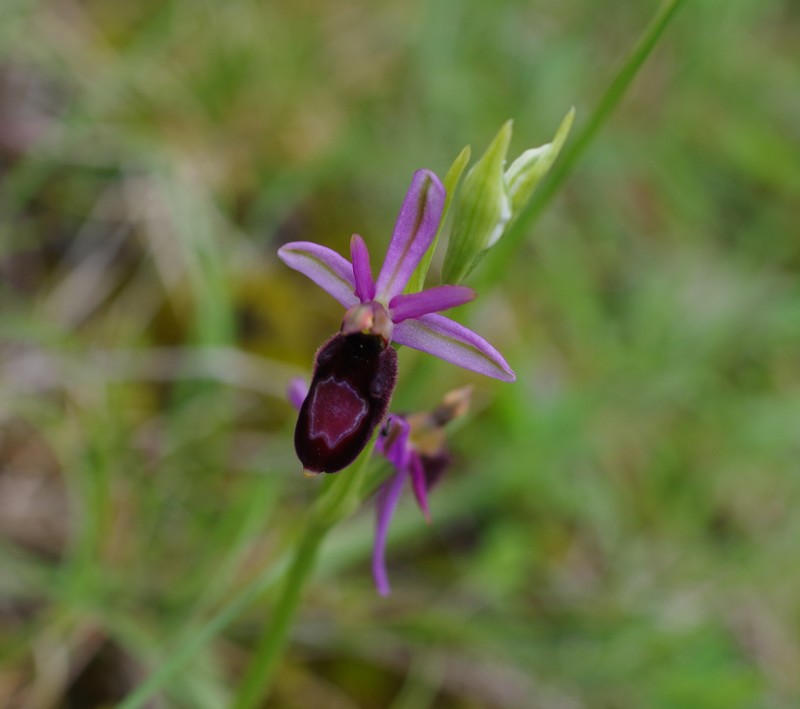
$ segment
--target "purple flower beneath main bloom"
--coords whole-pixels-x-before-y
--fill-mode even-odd
[[[352,263],[327,247],[311,242],[290,242],[281,247],[277,253],[287,265],[307,276],[347,308],[342,327],[342,334],[365,333],[380,335],[387,344],[392,341],[423,351],[470,370],[505,381],[515,381],[515,375],[500,353],[481,336],[437,312],[469,302],[476,296],[473,290],[464,286],[444,285],[411,294],[403,294],[406,285],[436,236],[444,207],[445,191],[437,176],[429,170],[419,170],[414,175],[397,220],[391,241],[377,280],[373,280],[368,249],[361,236],[354,234],[350,246]]]
[[[466,413],[470,403],[471,387],[464,387],[447,393],[440,406],[433,411],[408,415],[389,414],[377,438],[375,450],[393,466],[396,472],[381,486],[376,495],[376,525],[372,559],[372,570],[374,582],[380,595],[387,596],[391,591],[386,567],[385,554],[389,526],[404,487],[409,479],[416,500],[427,521],[431,520],[427,494],[438,482],[450,464],[451,457],[445,446],[444,429],[447,424]],[[303,378],[295,378],[290,381],[287,392],[289,402],[297,411],[301,408],[308,394],[309,386]]]
[[[393,466],[397,472],[378,490],[376,505],[376,527],[372,561],[373,578],[378,592],[384,596],[389,595],[390,589],[385,560],[385,551],[389,525],[403,489],[409,480],[418,505],[429,523],[431,518],[426,495],[439,480],[452,460],[445,444],[444,428],[447,424],[466,413],[470,403],[471,387],[465,387],[448,393],[440,405],[434,411],[405,415],[391,414],[377,441],[376,448]]]

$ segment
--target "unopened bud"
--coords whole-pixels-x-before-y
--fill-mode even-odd
[[[512,121],[505,123],[483,155],[466,175],[456,208],[450,240],[443,267],[443,280],[447,283],[457,284],[471,272],[489,249],[494,246],[529,201],[535,190],[554,162],[568,135],[574,116],[574,110],[570,110],[560,125],[552,142],[536,148],[526,150],[505,170],[506,157],[512,134]]]

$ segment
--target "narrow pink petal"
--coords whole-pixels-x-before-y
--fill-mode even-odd
[[[363,303],[372,301],[375,296],[375,285],[372,274],[368,249],[362,237],[358,234],[354,234],[351,239],[350,245],[353,274],[355,282],[355,293],[359,300]]]
[[[281,247],[278,251],[279,257],[290,267],[306,276],[346,307],[350,307],[359,302],[355,294],[355,284],[351,264],[343,257],[331,249],[312,242],[290,242]]]
[[[510,382],[515,381],[516,376],[502,356],[492,345],[471,330],[441,315],[429,314],[416,319],[407,320],[395,326],[392,339],[399,343],[428,353],[462,367],[491,377]]]
[[[385,305],[403,291],[411,275],[436,236],[444,207],[445,190],[437,176],[429,170],[420,170],[415,173],[399,214],[385,260],[380,272],[377,283],[377,299]]]
[[[428,313],[439,312],[469,302],[476,297],[475,291],[468,287],[451,285],[443,285],[420,292],[411,294],[395,296],[390,303],[390,315],[394,323],[398,323],[410,318],[417,318]]]
[[[426,478],[422,463],[418,454],[415,453],[410,456],[410,468],[412,488],[419,507],[429,524],[431,520],[427,498],[427,489]]]
[[[388,596],[391,590],[386,569],[385,554],[388,528],[397,505],[407,474],[406,470],[401,470],[386,482],[378,492],[376,502],[376,526],[372,562],[373,579],[379,594],[383,596]]]
[[[291,379],[287,388],[287,397],[292,407],[299,411],[309,391],[309,385],[307,381],[300,377],[295,377]]]

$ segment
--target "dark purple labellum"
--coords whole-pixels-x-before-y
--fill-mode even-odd
[[[346,335],[339,333],[321,347],[316,356],[314,374],[307,397],[301,407],[295,432],[295,446],[298,457],[307,471],[333,473],[352,463],[369,441],[376,427],[386,414],[396,381],[397,371],[397,355],[393,348],[386,345],[381,337],[357,333]]]

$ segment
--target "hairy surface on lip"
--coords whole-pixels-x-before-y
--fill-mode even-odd
[[[306,398],[301,407],[295,432],[295,446],[298,457],[307,471],[333,473],[352,463],[370,439],[376,427],[385,417],[394,388],[397,374],[397,354],[380,336],[357,333],[346,335],[340,333],[331,338],[317,353],[314,375]]]

